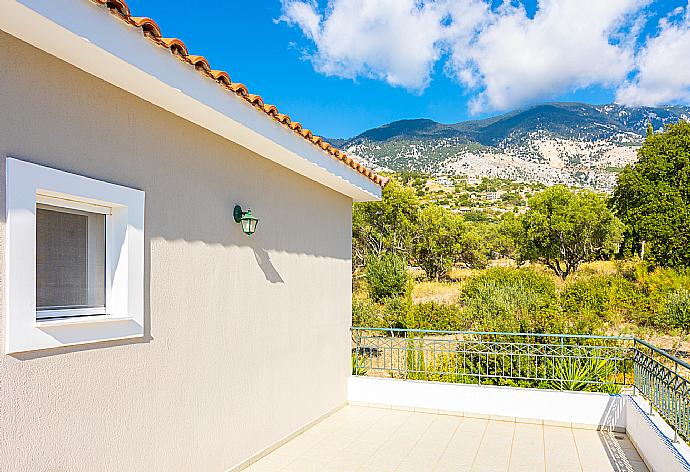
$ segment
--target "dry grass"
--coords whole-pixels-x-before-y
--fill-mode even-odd
[[[434,302],[443,303],[455,303],[460,295],[463,284],[467,279],[485,271],[481,269],[472,269],[461,267],[455,267],[448,272],[449,281],[441,282],[423,280],[423,271],[416,269],[409,271],[415,282],[412,294],[414,303]],[[583,264],[576,276],[607,275],[617,274],[617,264],[613,261],[599,261]],[[546,275],[552,278],[560,290],[567,285],[547,267],[537,263],[522,265],[538,273]],[[491,267],[518,267],[513,259],[492,261]]]
[[[598,275],[603,276],[609,276],[616,275],[619,271],[619,263],[616,261],[597,261],[593,262],[585,263],[579,268],[577,274],[579,276]]]
[[[480,269],[471,269],[463,267],[455,267],[450,270],[448,274],[448,278],[453,282],[463,282],[472,276],[484,271]]]
[[[417,303],[434,302],[447,304],[456,303],[460,295],[462,283],[454,282],[440,282],[426,281],[415,284],[412,293],[413,302]]]

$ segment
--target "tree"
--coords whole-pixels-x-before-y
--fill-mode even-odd
[[[617,214],[627,227],[625,234],[625,248],[627,252],[640,253],[644,243],[645,258],[653,265],[678,268],[690,266],[690,123],[680,121],[677,125],[667,125],[663,132],[648,131],[648,136],[638,152],[638,162],[633,166],[628,165],[619,176],[612,200],[612,204]]]
[[[396,180],[391,179],[382,192],[382,200],[378,202],[357,203],[353,207],[352,237],[353,249],[353,269],[363,266],[369,257],[378,257],[385,253],[395,253],[408,258],[409,248],[416,225],[419,208],[419,201],[413,190],[400,185]]]
[[[378,257],[371,257],[367,263],[366,268],[366,279],[368,286],[371,299],[376,302],[380,302],[388,298],[396,298],[402,296],[405,292],[407,288],[409,277],[407,271],[407,263],[402,259],[394,254],[385,254]]]
[[[514,213],[508,212],[503,215],[498,223],[481,222],[477,222],[472,225],[473,230],[476,231],[483,241],[481,242],[484,252],[489,259],[509,257],[513,257],[515,249],[515,245],[514,241],[515,235],[515,227],[519,226],[519,221],[517,217]]]
[[[477,234],[469,230],[461,216],[454,214],[448,210],[437,205],[428,205],[419,214],[417,230],[413,243],[413,254],[417,262],[425,271],[429,278],[439,279],[446,276],[451,267],[456,263],[463,262],[470,266],[481,266],[485,261],[481,248],[481,240]]]
[[[523,261],[529,260],[542,262],[564,280],[583,263],[614,252],[622,237],[623,225],[611,212],[604,197],[590,191],[571,191],[563,185],[557,185],[538,193],[529,200],[529,209],[522,218],[516,237],[518,260]]]

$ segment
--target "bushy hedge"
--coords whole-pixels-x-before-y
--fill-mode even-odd
[[[551,277],[528,269],[492,268],[467,280],[462,289],[461,301],[468,313],[473,329],[485,331],[525,332],[557,332],[563,330],[564,324],[558,309],[555,283]]]
[[[406,318],[406,328],[411,329],[455,330],[465,330],[467,327],[464,322],[462,311],[459,306],[432,302],[427,302],[413,305]]]
[[[388,298],[394,298],[403,296],[408,288],[409,277],[407,271],[407,265],[405,261],[397,255],[391,254],[385,254],[379,257],[372,257],[367,261],[365,278],[367,282],[371,299],[379,303]]]
[[[494,268],[483,271],[469,278],[463,283],[459,300],[455,303],[447,304],[432,302],[413,304],[408,290],[403,296],[387,298],[378,304],[368,300],[353,300],[353,326],[359,326],[441,330],[473,330],[477,331],[596,334],[609,332],[625,322],[662,331],[679,330],[690,334],[690,273],[668,269],[657,269],[650,271],[642,264],[623,263],[609,273],[585,272],[558,288],[552,276],[530,268]]]
[[[683,288],[672,293],[667,300],[663,313],[657,319],[658,325],[680,330],[684,333],[690,333],[690,291]]]
[[[571,330],[580,334],[591,334],[601,331],[606,327],[620,322],[624,319],[620,304],[630,297],[632,286],[630,282],[619,276],[595,276],[590,278],[579,279],[566,286],[560,293],[560,306],[565,318],[570,321]]]

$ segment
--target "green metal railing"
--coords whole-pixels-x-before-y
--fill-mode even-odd
[[[625,387],[631,387],[640,392],[663,418],[672,425],[677,433],[687,439],[690,434],[690,367],[687,363],[644,341],[633,337],[553,334],[443,331],[377,328],[352,328],[353,351],[352,374],[419,380],[429,380],[462,383],[618,393]]]
[[[649,402],[652,407],[673,427],[676,434],[690,441],[690,364],[662,350],[643,340],[635,339],[633,350],[634,386]]]

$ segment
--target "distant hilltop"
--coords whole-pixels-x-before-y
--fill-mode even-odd
[[[351,139],[330,140],[368,165],[380,170],[404,171],[409,170],[435,174],[464,175],[475,177],[499,177],[517,181],[536,182],[551,185],[559,183],[610,191],[615,182],[617,173],[627,164],[635,162],[637,149],[643,141],[649,122],[657,130],[682,119],[690,121],[690,106],[628,107],[616,104],[594,105],[579,103],[546,103],[488,119],[467,121],[453,124],[443,124],[427,119],[400,120],[365,132]]]

